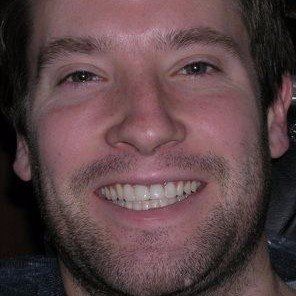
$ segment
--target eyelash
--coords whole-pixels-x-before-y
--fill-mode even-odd
[[[181,68],[180,70],[176,72],[177,75],[190,76],[195,76],[197,77],[207,75],[211,75],[212,73],[210,72],[221,72],[221,70],[216,66],[210,63],[202,61],[197,61],[190,63]],[[191,69],[191,73],[185,73],[186,69],[190,71]],[[201,71],[203,73],[194,73],[195,70],[200,72]],[[189,68],[192,67],[192,69]]]
[[[103,81],[103,78],[91,72],[84,70],[78,70],[65,76],[64,78],[59,81],[58,85],[65,84],[63,83],[80,84],[85,84],[93,82]],[[78,75],[81,75],[81,77],[79,78],[83,79],[82,75],[83,76],[85,76],[85,79],[81,81],[74,81],[76,80],[75,77],[79,79]],[[71,80],[73,81],[68,81]],[[94,79],[95,77],[95,81]]]
[[[202,61],[196,61],[186,65],[175,73],[176,75],[187,76],[199,77],[201,76],[210,75],[213,73],[209,73],[209,71],[220,72],[222,71],[216,66],[210,63]],[[58,82],[58,85],[61,85],[65,83],[69,83],[75,85],[81,85],[94,82],[104,81],[104,78],[93,73],[85,70],[78,70],[76,71],[71,73],[67,75],[62,79]],[[82,81],[78,81],[77,81],[76,77],[79,80],[79,74]],[[186,73],[185,74],[186,70],[192,72],[190,73]],[[200,72],[201,71],[203,73],[195,73],[194,71]],[[83,81],[83,76],[85,77]]]

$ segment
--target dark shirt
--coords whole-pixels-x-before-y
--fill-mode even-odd
[[[65,294],[61,277],[59,271],[57,260],[54,258],[50,258],[39,256],[29,256],[20,258],[8,260],[0,260],[0,296],[34,296],[32,295],[41,296],[64,296]]]

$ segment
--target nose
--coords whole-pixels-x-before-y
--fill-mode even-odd
[[[184,140],[186,131],[184,125],[172,114],[176,114],[170,101],[156,84],[144,85],[143,83],[138,87],[133,86],[133,91],[126,91],[124,100],[125,102],[124,110],[120,122],[110,127],[107,133],[107,141],[109,145],[123,149],[128,149],[132,148],[142,155],[150,155],[162,148],[167,148],[179,144]]]

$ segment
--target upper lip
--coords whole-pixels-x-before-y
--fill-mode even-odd
[[[95,189],[101,188],[107,186],[111,186],[117,184],[143,185],[164,184],[169,182],[186,181],[199,181],[206,184],[208,179],[204,174],[193,174],[192,172],[188,173],[184,172],[185,173],[174,173],[174,174],[170,173],[164,174],[154,173],[156,174],[150,174],[150,176],[147,176],[139,174],[127,175],[115,177],[115,176],[108,178],[102,181],[97,185]]]

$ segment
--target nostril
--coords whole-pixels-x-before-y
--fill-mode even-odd
[[[107,130],[106,135],[106,142],[111,146],[115,148],[125,149],[131,149],[131,147],[143,155],[147,155],[155,153],[158,149],[172,147],[185,140],[186,134],[186,130],[185,125],[171,117],[161,107],[156,113],[155,109],[145,113],[142,110],[136,113],[130,114],[118,124],[114,125]]]
[[[132,150],[144,155],[151,155],[155,153],[160,150],[167,149],[171,148],[183,142],[185,138],[185,132],[181,131],[176,131],[173,133],[163,135],[141,132],[135,131],[135,130],[125,133],[119,130],[113,129],[111,134],[110,131],[107,139],[107,143],[112,147],[118,149],[123,150],[127,152]]]

